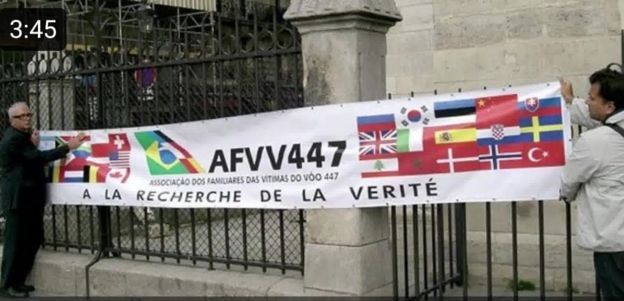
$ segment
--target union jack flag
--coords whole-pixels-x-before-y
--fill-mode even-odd
[[[397,133],[396,129],[378,130],[362,132],[359,132],[360,149],[359,153],[361,157],[374,156],[393,154],[397,153]]]

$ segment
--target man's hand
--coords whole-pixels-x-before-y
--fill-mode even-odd
[[[78,148],[83,142],[86,136],[83,132],[82,132],[77,135],[78,136],[73,137],[69,140],[67,144],[70,150],[72,150]]]
[[[38,146],[40,141],[40,135],[38,130],[34,130],[32,134],[31,135],[31,142],[36,146]]]
[[[560,80],[561,90],[561,94],[567,104],[571,104],[574,98],[573,88],[571,82],[567,80],[561,79]]]

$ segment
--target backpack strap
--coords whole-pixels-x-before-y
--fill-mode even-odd
[[[612,123],[608,124],[604,124],[607,126],[611,128],[617,132],[623,137],[624,137],[624,129],[616,124],[611,124]]]

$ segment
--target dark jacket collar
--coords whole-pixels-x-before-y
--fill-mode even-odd
[[[13,135],[14,135],[22,137],[30,137],[30,133],[21,131],[11,126],[9,126],[8,131]]]

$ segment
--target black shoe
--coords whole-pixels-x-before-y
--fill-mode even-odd
[[[0,296],[4,297],[13,298],[25,298],[29,297],[29,294],[26,292],[21,292],[11,287],[7,288],[4,288],[0,289]]]
[[[24,292],[28,293],[34,291],[35,289],[35,287],[31,285],[28,285],[25,284],[21,285],[14,287],[15,290],[19,292]]]

